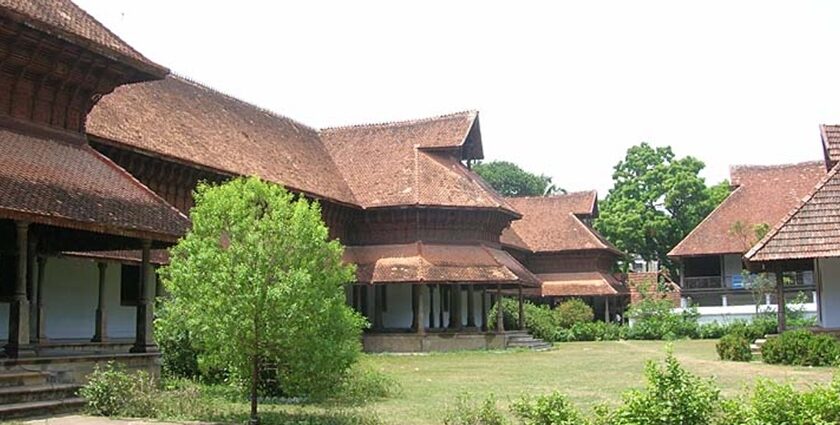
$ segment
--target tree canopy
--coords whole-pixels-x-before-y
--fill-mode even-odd
[[[613,176],[614,185],[600,206],[600,216],[596,221],[595,227],[612,243],[629,254],[636,254],[647,260],[657,260],[665,267],[672,267],[666,254],[718,205],[729,193],[729,183],[725,181],[709,187],[699,174],[706,164],[691,156],[677,158],[670,147],[653,147],[645,142],[627,149],[626,157],[615,166]]]
[[[555,186],[549,176],[535,174],[524,170],[516,164],[506,161],[491,161],[489,162],[476,164],[472,169],[497,191],[504,196],[511,197],[536,196],[546,196],[559,193],[566,193],[563,189]]]
[[[219,186],[200,184],[195,195],[196,205],[191,211],[192,229],[171,251],[171,262],[161,273],[169,296],[164,300],[157,326],[187,329],[192,343],[199,350],[202,365],[227,372],[235,381],[251,384],[254,420],[256,416],[257,382],[270,375],[270,380],[288,396],[308,396],[328,391],[339,382],[360,352],[360,334],[365,321],[345,304],[344,285],[354,279],[354,266],[342,264],[342,247],[337,241],[329,240],[327,228],[322,222],[319,204],[291,194],[282,187],[253,178],[236,178]]]

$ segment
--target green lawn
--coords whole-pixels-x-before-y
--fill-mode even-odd
[[[480,396],[493,392],[502,405],[524,393],[539,394],[559,389],[566,394],[579,406],[585,409],[599,403],[616,403],[625,389],[643,386],[643,368],[647,359],[664,359],[666,343],[655,341],[623,341],[615,342],[564,343],[547,352],[468,352],[414,356],[376,355],[367,357],[365,361],[396,378],[402,384],[402,394],[395,398],[370,404],[366,408],[376,412],[386,424],[439,424],[442,412],[460,393],[467,392]],[[714,378],[726,396],[733,395],[760,377],[781,381],[789,380],[803,387],[811,383],[830,382],[834,369],[774,366],[756,362],[748,363],[724,362],[717,359],[714,346],[716,341],[702,340],[672,342],[676,356],[686,368],[699,375]]]

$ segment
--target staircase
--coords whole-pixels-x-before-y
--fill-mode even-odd
[[[507,342],[506,348],[518,348],[529,349],[535,351],[542,351],[549,350],[552,346],[552,345],[540,339],[534,337],[524,330],[520,331],[510,331],[506,332]]]
[[[769,334],[763,338],[757,339],[754,343],[750,344],[750,348],[753,356],[761,356],[761,349],[764,344],[768,339],[773,338],[777,336],[776,334]]]
[[[76,395],[80,386],[75,384],[58,383],[48,372],[36,371],[5,371],[0,373],[0,420],[15,418],[50,415],[79,409],[85,404],[84,400]]]

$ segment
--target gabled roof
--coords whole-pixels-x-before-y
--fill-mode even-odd
[[[87,125],[88,132],[113,144],[152,154],[171,158],[237,175],[254,175],[311,194],[350,204],[356,203],[354,197],[320,140],[316,130],[292,120],[259,108],[180,77],[170,76],[163,80],[118,87],[114,92],[103,97],[89,115]]]
[[[806,198],[788,213],[766,236],[747,252],[745,257],[752,262],[833,257],[840,257],[840,173],[840,165],[835,165]]]
[[[810,191],[825,173],[825,168],[822,161],[770,166],[735,166],[730,168],[731,184],[736,187],[729,196],[696,227],[675,247],[667,254],[672,257],[729,254],[744,254],[754,242],[754,226],[763,224],[773,226]],[[739,222],[744,230],[739,234],[732,229]]]
[[[157,78],[161,78],[168,73],[167,69],[149,60],[130,46],[95,19],[69,0],[0,0],[0,15],[4,16],[33,27],[41,31],[58,36],[87,49],[101,55],[131,66],[140,71]]]
[[[609,274],[597,271],[591,272],[561,273],[539,274],[536,276],[542,281],[540,295],[543,296],[603,296],[627,294],[629,292],[628,288],[613,276]]]
[[[829,169],[831,168],[840,161],[840,125],[827,125],[823,124],[820,127],[825,159],[825,161]]]
[[[38,137],[0,129],[0,217],[117,235],[174,242],[187,231],[189,224],[187,218],[115,164],[80,140],[73,142],[60,141],[50,137]]]
[[[503,231],[501,240],[504,245],[534,252],[552,252],[599,249],[613,252],[622,255],[620,251],[607,241],[596,231],[586,224],[580,219],[594,216],[597,210],[597,194],[594,190],[546,197],[530,197],[506,198],[509,204],[522,214],[522,218],[511,223],[511,226]]]

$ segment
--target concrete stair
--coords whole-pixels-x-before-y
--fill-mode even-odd
[[[750,344],[750,348],[753,356],[761,356],[761,349],[764,344],[768,339],[777,337],[777,334],[771,334],[767,335],[763,338],[758,339],[753,342],[755,343]]]
[[[47,372],[33,371],[7,371],[0,373],[0,420],[28,417],[52,415],[77,410],[84,406],[85,401],[76,395],[80,386],[75,384],[59,383]]]
[[[540,339],[534,337],[526,331],[506,331],[507,341],[506,348],[518,348],[529,349],[535,351],[543,351],[551,349],[552,345]]]

